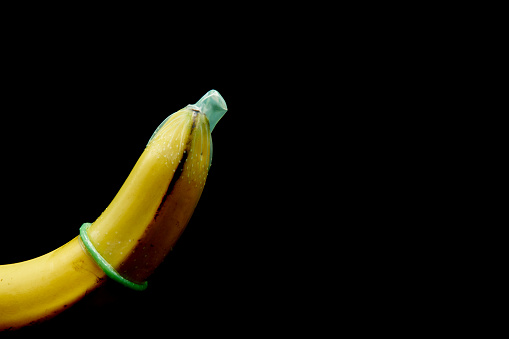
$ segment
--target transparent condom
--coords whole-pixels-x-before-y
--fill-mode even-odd
[[[89,223],[84,223],[80,229],[80,234],[81,242],[85,247],[87,251],[98,265],[105,272],[107,276],[125,286],[135,290],[143,290],[147,288],[147,282],[139,284],[130,281],[122,277],[97,251],[88,237],[88,228],[92,225]],[[211,133],[217,123],[227,111],[227,107],[225,101],[218,91],[214,90],[209,90],[195,105],[189,105],[184,109],[197,110],[205,114],[208,119]],[[162,122],[154,132],[147,144],[147,147],[155,136],[172,115],[170,115]],[[211,144],[211,154],[209,166],[210,166],[212,159],[212,142]]]
[[[193,105],[190,104],[186,106],[186,109],[197,110],[205,114],[209,121],[210,128],[210,132],[212,132],[217,123],[224,115],[228,111],[227,106],[225,101],[218,91],[214,90],[211,90],[205,94],[198,102]],[[172,114],[171,114],[162,122],[154,132],[146,145],[148,146],[152,140],[155,136],[168,120]],[[213,152],[212,139],[211,140],[211,154],[209,166],[211,165]]]

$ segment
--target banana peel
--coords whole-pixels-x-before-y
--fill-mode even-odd
[[[217,91],[211,90],[194,105],[189,105],[167,117],[155,131],[127,179],[105,211],[89,227],[87,234],[96,251],[124,278],[135,283],[142,283],[152,274],[175,244],[187,225],[201,196],[212,161],[212,143],[211,132],[227,110],[226,102]],[[0,331],[12,330],[40,322],[53,317],[71,306],[104,283],[108,279],[105,273],[88,253],[79,235],[66,244],[45,255],[23,262],[0,266]]]

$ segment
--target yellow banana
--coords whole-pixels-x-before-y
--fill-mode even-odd
[[[224,100],[217,91],[211,90],[197,104],[188,106],[169,116],[154,133],[147,146],[123,185],[108,207],[88,229],[88,237],[99,254],[123,277],[133,282],[142,283],[162,261],[179,237],[189,221],[203,190],[212,158],[212,147],[211,132],[217,122],[227,110]],[[0,331],[15,329],[50,318],[69,307],[105,281],[107,276],[88,254],[79,235],[65,245],[43,256],[23,262],[0,266]]]

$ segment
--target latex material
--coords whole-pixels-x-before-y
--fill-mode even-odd
[[[228,109],[225,101],[218,91],[214,90],[211,90],[205,94],[198,102],[193,105],[189,105],[184,109],[191,109],[198,110],[204,113],[209,121],[210,128],[210,132],[212,132],[217,123],[223,116],[227,111]],[[148,145],[159,131],[162,128],[173,113],[165,119],[158,127],[154,132],[149,140],[147,144]]]
[[[188,106],[193,106],[197,108],[206,115],[209,121],[210,127],[210,131],[212,132],[217,123],[223,116],[228,110],[225,101],[218,91],[214,90],[209,90],[196,104]]]
[[[147,281],[141,284],[134,283],[122,277],[97,251],[94,246],[91,242],[87,234],[88,228],[93,224],[89,223],[84,223],[80,228],[80,236],[81,240],[87,251],[97,264],[105,273],[109,277],[114,280],[129,288],[136,290],[141,291],[146,289],[148,285]]]

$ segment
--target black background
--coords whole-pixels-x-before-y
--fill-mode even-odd
[[[422,78],[412,70],[422,63],[403,65],[404,77],[393,74],[404,57],[393,51],[383,31],[377,36],[378,27],[365,28],[362,20],[315,16],[306,7],[295,13],[285,6],[280,11],[261,5],[258,10],[236,8],[233,15],[216,16],[204,6],[190,13],[172,10],[155,19],[153,9],[149,14],[125,15],[121,9],[103,14],[102,9],[80,19],[76,11],[55,19],[25,10],[11,23],[3,20],[0,95],[3,204],[0,237],[0,265],[31,259],[56,249],[77,235],[82,222],[93,222],[109,204],[129,174],[153,132],[168,115],[197,100],[211,88],[220,91],[230,109],[213,130],[214,157],[203,195],[185,232],[161,266],[150,278],[147,291],[135,292],[111,282],[50,321],[12,333],[15,337],[87,335],[170,335],[198,332],[203,335],[300,334],[334,333],[350,326],[357,331],[401,324],[400,318],[390,313],[395,294],[403,295],[405,303],[396,305],[404,314],[410,305],[418,305],[416,293],[400,294],[421,278],[406,274],[409,267],[419,267],[408,254],[420,238],[408,232],[429,213],[415,213],[418,205],[411,195],[423,191],[417,183],[423,178],[413,172],[422,165],[409,155],[420,154],[408,136],[417,132],[420,122],[410,119],[428,100],[412,100],[418,91],[408,79]]]
[[[191,221],[171,253],[150,278],[148,290],[138,293],[111,282],[50,321],[9,334],[16,337],[39,335],[67,337],[69,333],[118,335],[135,333],[154,335],[182,333],[231,334],[236,336],[319,332],[335,326],[340,307],[342,314],[359,314],[347,302],[365,295],[364,289],[350,290],[360,280],[352,268],[365,254],[356,245],[369,231],[362,227],[360,237],[352,237],[352,230],[363,223],[366,214],[360,208],[369,177],[358,161],[367,155],[354,150],[366,141],[351,117],[369,122],[364,104],[375,99],[359,97],[365,77],[360,71],[364,66],[340,59],[341,53],[357,59],[356,50],[342,47],[346,39],[325,41],[321,39],[335,21],[309,22],[310,13],[293,13],[260,7],[261,12],[238,12],[213,21],[209,9],[200,7],[201,16],[174,11],[162,18],[152,19],[153,14],[131,16],[112,11],[103,18],[99,12],[79,20],[76,13],[54,20],[32,21],[34,13],[4,31],[0,84],[3,206],[0,239],[0,264],[19,262],[48,253],[78,235],[80,224],[94,221],[109,204],[126,179],[156,127],[172,112],[198,100],[211,88],[220,91],[230,109],[213,130],[214,157],[205,188]]]
[[[447,121],[459,101],[450,91],[457,86],[453,78],[465,79],[463,51],[449,54],[450,35],[428,33],[429,26],[414,13],[385,15],[381,9],[362,5],[361,9],[333,11],[321,4],[280,6],[261,4],[221,8],[217,3],[193,4],[191,10],[162,9],[116,8],[48,8],[52,15],[27,5],[17,14],[4,9],[1,24],[0,98],[3,202],[0,232],[0,265],[25,260],[47,253],[77,236],[81,223],[95,220],[110,202],[127,177],[156,126],[171,113],[196,101],[211,88],[220,91],[230,108],[213,132],[214,159],[204,192],[189,225],[172,252],[149,280],[148,290],[134,293],[112,282],[55,318],[39,326],[14,332],[15,337],[86,335],[172,335],[198,332],[202,335],[290,334],[313,335],[348,331],[400,331],[413,326],[412,332],[432,329],[436,318],[448,319],[457,312],[443,303],[444,283],[463,252],[455,249],[458,234],[447,235],[456,216],[472,214],[450,208],[456,187],[450,183],[457,174],[449,159],[459,145],[443,135],[456,140],[457,120]],[[455,254],[444,261],[444,248]],[[451,93],[448,106],[439,103]],[[448,219],[438,214],[448,211]],[[443,47],[434,43],[442,38]]]

